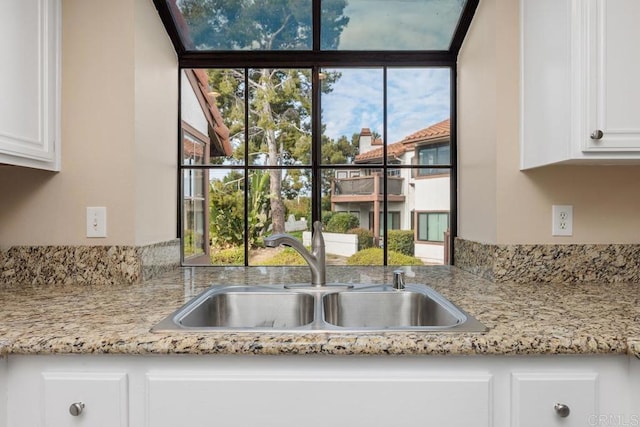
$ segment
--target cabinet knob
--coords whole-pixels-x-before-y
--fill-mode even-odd
[[[604,135],[603,131],[598,129],[598,130],[593,131],[590,136],[591,139],[594,140],[598,140],[602,139]]]
[[[75,402],[70,405],[69,409],[69,413],[73,416],[77,416],[81,415],[85,406],[86,405],[82,402]]]
[[[560,403],[556,403],[554,407],[555,412],[558,416],[563,418],[568,417],[570,413],[570,409],[567,405]]]

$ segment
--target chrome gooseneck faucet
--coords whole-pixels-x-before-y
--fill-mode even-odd
[[[311,253],[305,248],[299,240],[288,234],[278,234],[272,235],[264,239],[264,242],[267,247],[277,247],[281,245],[290,247],[298,252],[308,264],[311,271],[311,282],[312,286],[320,287],[325,285],[326,281],[325,254],[325,245],[322,233],[322,223],[316,220],[313,224],[312,249]]]

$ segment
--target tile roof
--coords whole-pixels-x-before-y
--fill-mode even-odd
[[[424,142],[432,140],[450,136],[450,118],[445,120],[411,134],[407,136],[400,141],[387,145],[387,157],[397,157],[408,151],[413,150],[417,142]],[[384,147],[379,147],[364,153],[358,154],[355,158],[355,163],[363,163],[372,160],[378,160],[383,158],[383,153]]]
[[[202,107],[205,111],[205,115],[209,124],[210,133],[209,137],[211,140],[211,156],[230,156],[232,153],[232,149],[229,136],[229,130],[224,123],[222,116],[215,103],[215,96],[211,94],[207,72],[203,69],[186,69],[185,72],[190,73],[197,81],[197,89],[200,94],[196,94],[197,98],[203,103]],[[215,136],[211,134],[212,130]]]

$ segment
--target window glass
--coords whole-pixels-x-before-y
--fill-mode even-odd
[[[448,50],[462,10],[465,4],[464,0],[352,0],[346,1],[324,0],[321,27],[321,50]],[[337,14],[338,10],[328,7],[338,3],[344,3],[343,17]],[[344,24],[341,33],[336,34],[336,21]]]
[[[444,240],[444,234],[448,228],[448,213],[430,213],[420,212],[418,215],[418,232],[417,230],[418,240],[424,241],[443,242]]]
[[[418,148],[418,165],[449,165],[450,161],[450,148],[449,141],[445,143],[436,144],[428,146],[423,146]],[[425,176],[445,173],[449,170],[440,168],[422,168],[418,169],[418,176]]]
[[[184,213],[185,263],[201,265],[287,265],[302,262],[290,248],[264,248],[263,238],[271,234],[288,232],[304,243],[316,211],[327,232],[341,234],[339,238],[352,241],[348,252],[327,238],[327,263],[335,265],[383,265],[385,251],[393,250],[411,258],[393,262],[443,263],[443,251],[441,241],[439,229],[426,218],[413,217],[414,212],[438,211],[447,214],[450,208],[450,149],[449,145],[450,69],[428,67],[320,68],[320,86],[312,85],[312,70],[305,68],[247,68],[197,70],[191,77],[199,84],[183,86],[183,91],[193,91],[194,97],[182,96],[183,150],[182,156]],[[443,165],[432,179],[417,179],[425,165]],[[204,103],[197,95],[202,88],[214,94]],[[320,134],[314,138],[312,117],[318,116]],[[413,223],[425,221],[414,236]],[[320,97],[311,96],[315,87]],[[219,129],[222,124],[227,130],[226,134]],[[316,98],[320,105],[311,105]],[[198,241],[198,251],[192,246]]]
[[[207,242],[205,240],[206,203],[204,195],[205,181],[205,173],[201,170],[192,170],[188,169],[183,171],[183,249],[185,258],[197,256],[205,254]]]
[[[254,165],[274,166],[309,165],[311,158],[311,96],[312,92],[311,69],[249,69],[249,108],[250,114],[248,127],[249,131],[249,162]]]
[[[209,228],[210,260],[211,265],[244,265],[245,261],[244,245],[245,241],[245,223],[244,194],[246,186],[245,174],[242,170],[219,169],[212,169],[208,171],[210,177],[209,182],[209,191],[207,199],[207,203],[210,214]]]
[[[189,49],[200,50],[308,50],[312,48],[312,0],[268,0],[252,1],[242,0],[226,1],[178,0],[175,7],[170,7],[174,15],[174,20],[183,40]]]
[[[384,92],[383,68],[331,68],[321,70],[321,121],[322,133],[321,162],[326,165],[360,163],[382,163],[383,142],[382,138],[384,106],[383,100]]]
[[[185,48],[190,51],[310,51],[313,47],[313,35],[312,0],[166,0],[167,6],[173,17],[173,23]],[[344,50],[404,51],[411,50],[445,51],[449,49],[467,0],[320,0],[320,49],[325,51]]]

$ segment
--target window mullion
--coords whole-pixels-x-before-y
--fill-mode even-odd
[[[244,166],[243,170],[244,174],[244,190],[243,194],[244,210],[244,265],[249,266],[249,253],[250,249],[249,244],[249,225],[248,221],[249,217],[249,167],[249,123],[250,116],[249,111],[249,73],[248,68],[244,68],[244,127],[244,160],[243,162]]]

